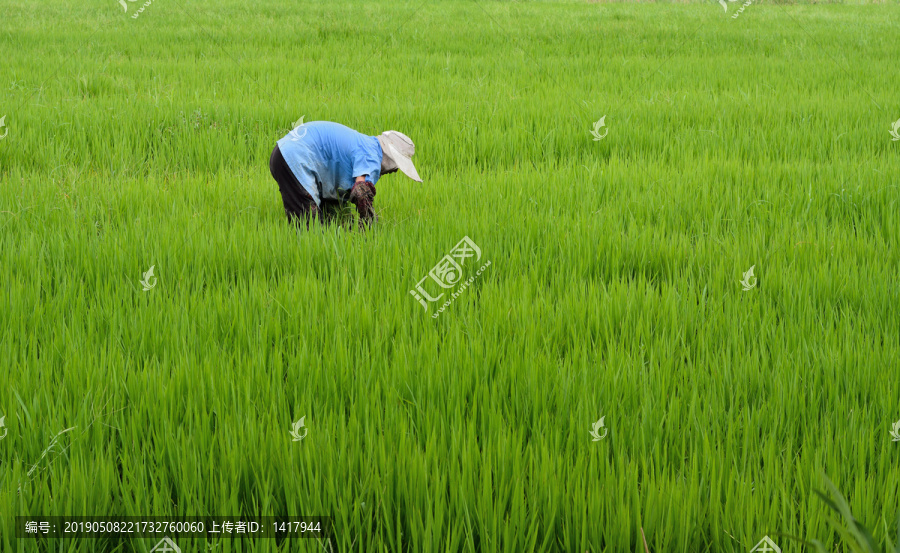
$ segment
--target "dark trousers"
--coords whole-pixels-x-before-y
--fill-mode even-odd
[[[334,209],[323,201],[323,210],[319,209],[313,199],[296,178],[284,159],[277,144],[272,152],[270,159],[270,172],[279,186],[287,218],[292,223],[296,224],[305,223],[308,230],[310,219],[315,218],[323,220],[332,218]]]

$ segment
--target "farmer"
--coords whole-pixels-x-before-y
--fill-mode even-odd
[[[342,203],[348,201],[354,204],[359,214],[361,228],[378,219],[372,207],[376,184],[381,175],[401,171],[416,182],[422,182],[410,158],[414,153],[414,143],[405,135],[396,131],[387,131],[378,136],[367,136],[338,123],[322,121],[303,123],[278,141],[270,157],[270,170],[279,187],[288,220],[296,224],[304,220],[308,229],[310,218],[318,216],[320,221],[332,219]]]

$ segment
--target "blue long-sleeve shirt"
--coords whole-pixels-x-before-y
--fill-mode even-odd
[[[377,137],[365,135],[338,123],[322,121],[316,121],[303,124],[278,141],[278,146],[287,164],[297,179],[318,205],[325,199],[346,201],[357,176],[368,175],[367,180],[373,184],[379,179],[383,153]]]

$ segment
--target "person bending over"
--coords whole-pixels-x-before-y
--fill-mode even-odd
[[[357,207],[361,229],[378,219],[372,205],[376,191],[375,186],[381,175],[393,173],[399,170],[415,181],[422,182],[411,160],[415,150],[413,141],[401,132],[387,131],[378,136],[368,136],[338,123],[323,121],[303,123],[278,141],[270,156],[270,172],[278,184],[288,220],[296,224],[304,221],[308,229],[310,219],[315,218],[321,221],[331,220],[345,202],[350,202]]]

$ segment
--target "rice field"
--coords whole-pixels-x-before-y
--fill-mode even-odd
[[[900,140],[891,139],[900,115],[900,3],[834,4],[694,3],[504,2],[487,0],[270,2],[0,0],[0,422],[0,552],[149,552],[158,538],[16,538],[16,516],[328,516],[334,527],[332,539],[175,538],[183,552],[303,551],[406,552],[745,552],[767,535],[786,552],[807,551],[816,539],[829,551],[889,551],[900,535],[900,444],[891,437],[900,418]],[[421,184],[394,173],[378,181],[378,224],[364,233],[337,223],[300,232],[289,226],[268,163],[272,147],[300,119],[336,121],[371,136],[393,128],[414,138]],[[827,490],[827,477],[846,498],[854,517],[872,533],[876,549],[859,549],[816,490]],[[461,284],[444,290],[428,275],[449,256],[459,262]],[[450,254],[467,237],[479,252],[470,259]],[[417,285],[442,300],[416,299]]]

